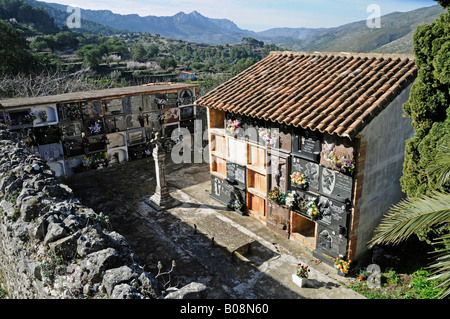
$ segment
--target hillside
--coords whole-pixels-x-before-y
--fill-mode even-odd
[[[412,37],[418,25],[427,24],[435,20],[439,15],[445,11],[440,5],[423,8],[403,13],[397,12],[385,15],[381,17],[381,28],[377,29],[371,29],[367,27],[365,20],[347,24],[335,28],[319,29],[284,29],[285,37],[277,37],[278,30],[269,30],[258,33],[258,36],[264,36],[265,40],[272,39],[276,45],[293,50],[316,51],[331,51],[370,52],[401,53],[413,53],[413,48]]]
[[[196,11],[189,13],[180,12],[172,16],[150,16],[142,17],[136,14],[124,15],[114,13],[108,10],[89,10],[81,9],[82,29],[76,31],[107,35],[118,33],[122,30],[126,32],[137,32],[157,34],[163,37],[198,43],[214,45],[223,44],[240,43],[243,38],[251,37],[289,50],[306,51],[335,51],[407,53],[412,53],[412,36],[418,25],[427,24],[435,20],[444,10],[441,6],[436,5],[407,12],[395,12],[381,17],[382,28],[378,29],[371,29],[367,27],[365,20],[355,22],[332,28],[279,28],[256,32],[241,29],[233,22],[227,19],[214,19],[206,17]],[[67,6],[53,3],[45,3],[33,0],[24,0],[34,6],[38,5],[45,9],[55,20],[58,26],[62,27],[69,13],[66,12]]]

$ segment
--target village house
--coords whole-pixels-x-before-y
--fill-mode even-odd
[[[0,101],[0,124],[19,135],[31,150],[43,157],[57,176],[64,176],[109,165],[151,157],[151,140],[157,131],[169,141],[173,131],[178,128],[186,128],[192,135],[194,131],[194,119],[202,116],[194,105],[196,94],[196,85],[163,83],[145,85],[40,97],[9,99]]]
[[[211,196],[223,204],[241,213],[255,217],[282,236],[303,242],[311,248],[315,257],[331,265],[337,258],[356,259],[367,250],[367,243],[383,214],[403,197],[399,181],[403,165],[405,140],[413,136],[411,121],[403,116],[402,106],[407,100],[417,69],[412,55],[299,52],[273,52],[268,56],[199,99],[196,104],[207,108],[210,152]]]

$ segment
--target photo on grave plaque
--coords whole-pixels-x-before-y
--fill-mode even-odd
[[[336,199],[342,202],[346,202],[347,200],[351,200],[352,196],[352,192],[353,182],[352,177],[343,174],[328,168],[322,166],[320,182],[320,187],[319,192],[324,195],[331,198]]]
[[[323,225],[342,235],[346,236],[348,234],[346,232],[347,228],[348,218],[349,214],[347,210],[347,206],[345,203],[330,199],[324,196],[320,196],[318,204],[321,218],[317,221]]]
[[[319,189],[321,169],[320,165],[314,162],[308,161],[296,156],[292,156],[291,173],[298,172],[299,174],[303,174],[307,177],[308,183],[308,189],[318,191]],[[301,186],[297,185],[295,182],[291,181],[291,186],[297,188],[301,188]]]

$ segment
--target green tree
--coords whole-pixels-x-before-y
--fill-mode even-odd
[[[160,62],[159,64],[161,68],[166,70],[167,69],[171,67],[175,68],[177,65],[176,61],[172,58],[171,57],[167,58],[163,58]]]
[[[415,133],[414,137],[406,142],[405,159],[401,184],[404,191],[409,197],[414,197],[429,193],[437,188],[442,191],[450,190],[447,184],[439,186],[435,176],[429,174],[426,168],[434,162],[439,146],[450,138],[450,12],[449,9],[435,21],[428,25],[419,26],[414,36],[414,51],[418,68],[418,76],[411,89],[410,98],[404,106],[405,113],[411,118]]]
[[[143,62],[147,59],[147,52],[143,46],[142,44],[137,44],[133,46],[131,50],[132,56],[132,58],[134,61]]]
[[[7,22],[0,20],[0,61],[0,75],[11,74],[15,74],[23,72],[28,72],[32,71],[33,65],[33,57],[29,50],[29,48],[22,31],[13,29]]]
[[[236,64],[234,68],[234,73],[237,74],[243,71],[258,61],[254,58],[250,57],[247,58],[243,58],[239,60]]]

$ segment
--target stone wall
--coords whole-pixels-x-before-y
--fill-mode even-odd
[[[359,224],[356,230],[357,237],[356,252],[356,257],[367,250],[367,243],[372,238],[374,229],[378,226],[383,216],[393,206],[405,197],[400,184],[400,178],[402,174],[404,160],[406,140],[414,136],[414,130],[410,119],[404,117],[403,104],[408,100],[412,84],[404,90],[390,103],[388,107],[375,117],[369,125],[365,127],[361,133],[362,140],[365,147],[358,164],[363,171],[359,176],[362,180],[357,190],[359,215]]]
[[[6,290],[8,298],[14,299],[113,298],[139,299],[146,298],[162,298],[163,288],[154,275],[144,271],[137,257],[127,244],[123,236],[111,230],[107,217],[83,206],[75,197],[70,188],[58,182],[44,160],[30,153],[25,149],[20,147],[20,142],[13,139],[8,132],[0,130],[0,286]]]

